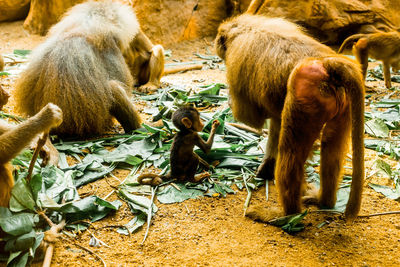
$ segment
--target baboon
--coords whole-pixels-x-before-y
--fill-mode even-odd
[[[331,208],[336,204],[336,191],[351,128],[353,151],[353,179],[350,196],[345,214],[349,218],[356,217],[360,208],[364,174],[364,146],[363,142],[364,126],[364,88],[360,67],[355,61],[337,54],[331,49],[308,36],[296,25],[284,19],[245,14],[229,20],[220,25],[215,42],[217,54],[224,59],[227,67],[227,77],[232,111],[235,118],[257,129],[261,128],[267,118],[271,119],[265,156],[256,176],[268,179],[275,177],[280,199],[285,214],[301,213],[301,199],[304,183],[304,164],[312,149],[314,141],[319,137],[322,129],[321,146],[321,190],[316,200],[320,206]]]
[[[180,182],[187,181],[198,182],[207,177],[209,177],[209,173],[207,172],[195,175],[199,162],[206,167],[209,167],[209,164],[198,156],[193,150],[194,146],[198,146],[203,152],[208,153],[212,146],[216,130],[220,124],[218,120],[213,120],[211,131],[207,143],[197,134],[202,130],[204,126],[200,118],[200,114],[196,108],[190,106],[186,106],[180,108],[173,113],[172,120],[173,124],[177,127],[179,131],[174,138],[171,148],[170,161],[170,172],[164,176],[156,174],[148,173],[143,174],[138,177],[138,182],[142,184],[146,184],[155,186],[161,184],[164,180],[175,179]]]
[[[129,45],[129,48],[124,51],[124,56],[134,79],[133,83],[135,86],[139,86],[139,90],[145,92],[151,92],[160,87],[160,79],[164,72],[164,48],[160,45],[153,45],[147,36],[146,36],[140,28],[138,33]]]
[[[12,176],[10,160],[13,158],[33,140],[39,133],[48,131],[53,127],[57,127],[62,121],[62,112],[59,107],[51,103],[49,103],[36,115],[18,125],[11,125],[3,121],[0,121],[0,207],[8,207],[9,202],[11,195],[11,191],[14,184],[14,179]]]
[[[362,72],[365,80],[367,74],[368,62],[368,56],[369,56],[377,60],[381,60],[383,64],[383,69],[385,85],[387,88],[391,88],[390,67],[392,67],[394,71],[398,71],[400,68],[400,33],[397,31],[393,31],[389,32],[379,32],[367,34],[358,34],[352,35],[346,39],[344,41],[338,51],[340,54],[349,44],[353,44],[352,49],[354,55],[362,67]]]
[[[6,103],[7,105],[8,100],[10,96],[10,94],[1,87],[1,84],[0,87],[0,109],[1,111],[3,107]]]
[[[4,59],[2,55],[0,53],[0,71],[3,71],[5,63],[4,65]]]
[[[141,119],[128,97],[126,90],[131,88],[133,81],[154,84],[159,79],[163,69],[163,62],[162,47],[151,47],[148,39],[141,31],[135,15],[131,7],[115,2],[108,1],[100,2],[89,1],[75,6],[67,12],[60,22],[52,27],[46,41],[33,51],[29,65],[16,82],[15,95],[17,111],[25,115],[33,115],[45,105],[50,102],[57,104],[64,112],[64,122],[53,131],[60,136],[68,136],[72,135],[83,137],[104,133],[112,124],[112,116],[118,120],[127,133],[141,126]],[[125,62],[124,55],[129,55],[131,61]],[[133,77],[128,66],[134,66]]]

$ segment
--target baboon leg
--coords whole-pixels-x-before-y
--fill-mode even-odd
[[[367,74],[368,62],[368,43],[367,39],[363,38],[361,38],[354,44],[352,49],[355,56],[357,60],[361,65],[362,69],[362,73],[365,81],[365,79]]]
[[[341,174],[344,156],[347,149],[347,143],[350,132],[351,125],[349,108],[347,108],[341,115],[326,123],[323,132],[321,142],[321,155],[320,176],[321,184],[319,200],[319,206],[327,208],[334,208],[336,201],[336,195],[339,179],[339,175]]]
[[[280,199],[284,209],[285,214],[292,214],[301,212],[301,197],[303,192],[304,176],[304,164],[313,146],[314,141],[318,138],[320,132],[324,124],[322,119],[316,113],[311,114],[307,112],[305,107],[300,103],[291,103],[287,101],[284,108],[282,119],[282,126],[279,141],[278,155],[275,170],[275,177]]]
[[[141,120],[140,116],[133,105],[129,100],[128,96],[122,84],[116,81],[110,81],[110,86],[113,94],[114,100],[110,111],[111,115],[115,117],[122,126],[127,134],[141,126]]]
[[[391,88],[391,80],[390,67],[390,63],[386,62],[383,62],[383,71],[385,84],[386,88]]]
[[[148,70],[147,71],[149,75],[148,82],[140,87],[142,92],[143,91],[153,91],[157,89],[160,85],[160,81],[162,74],[163,76],[164,68],[164,50],[162,46],[160,45],[157,45],[153,46],[149,61],[147,65]]]
[[[336,97],[327,93],[323,82],[329,77],[325,69],[319,61],[315,60],[307,60],[294,69],[288,80],[288,91],[283,108],[278,150],[278,155],[275,172],[275,177],[280,199],[284,209],[285,214],[292,214],[301,212],[301,197],[303,193],[304,179],[304,164],[312,149],[314,141],[318,138],[325,123],[335,117],[338,110]]]
[[[279,119],[272,118],[270,123],[268,139],[266,148],[266,152],[264,156],[263,160],[257,171],[256,176],[262,178],[270,180],[274,179],[274,172],[276,159],[278,151],[279,134],[281,125],[281,123]]]

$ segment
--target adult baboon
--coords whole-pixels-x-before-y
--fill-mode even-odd
[[[65,14],[62,20],[51,28],[48,38],[44,43],[34,50],[29,65],[17,81],[15,93],[17,111],[25,115],[33,115],[49,102],[56,103],[64,112],[64,122],[53,131],[60,135],[75,135],[81,137],[104,133],[112,124],[112,116],[119,120],[126,133],[140,127],[141,120],[139,115],[130,101],[126,92],[133,84],[134,79],[139,82],[147,83],[159,79],[163,69],[163,60],[162,47],[151,48],[147,41],[146,47],[142,46],[143,39],[147,38],[141,31],[135,15],[131,7],[115,2],[108,1],[96,2],[89,1],[75,6]],[[129,59],[133,61],[127,63],[139,66],[132,72],[137,76],[133,77],[124,58],[124,54],[130,54]],[[133,56],[139,53],[146,56]]]
[[[261,128],[267,118],[271,118],[268,142],[264,159],[256,175],[268,179],[275,177],[280,197],[286,215],[301,212],[301,197],[303,193],[304,173],[304,164],[312,148],[314,142],[322,130],[321,147],[321,190],[317,201],[322,206],[332,208],[336,202],[336,191],[350,132],[352,128],[353,154],[353,179],[350,197],[346,210],[347,217],[354,217],[359,213],[364,174],[363,144],[364,88],[360,67],[355,61],[339,55],[329,48],[303,33],[298,26],[284,19],[244,14],[220,25],[215,43],[218,55],[224,59],[227,67],[227,77],[233,114],[238,120],[256,128]]]

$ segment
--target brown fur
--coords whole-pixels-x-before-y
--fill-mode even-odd
[[[2,110],[3,106],[7,103],[10,96],[11,95],[0,86],[0,110]]]
[[[218,55],[224,59],[227,67],[227,77],[233,115],[239,120],[255,128],[261,128],[267,118],[271,119],[268,143],[263,161],[257,172],[258,177],[270,179],[275,176],[280,198],[285,214],[301,212],[301,197],[303,193],[304,173],[304,164],[312,148],[314,142],[322,130],[321,151],[321,189],[318,201],[321,206],[332,208],[336,201],[336,190],[343,163],[344,150],[348,147],[346,143],[351,129],[353,145],[353,180],[350,197],[345,214],[351,218],[356,216],[360,208],[364,172],[363,161],[363,132],[364,88],[360,69],[357,63],[343,56],[337,55],[334,51],[303,33],[299,27],[283,19],[244,14],[221,24],[215,43]]]
[[[130,44],[129,49],[126,50],[124,54],[125,59],[128,65],[134,80],[133,84],[136,86],[140,86],[138,90],[145,92],[150,92],[155,90],[160,87],[160,80],[164,71],[164,48],[160,45],[153,45],[149,39],[140,29],[138,34]]]
[[[353,53],[362,66],[362,70],[364,78],[366,77],[368,65],[368,56],[383,62],[383,69],[385,84],[386,88],[391,88],[390,71],[390,66],[396,71],[400,69],[400,34],[397,30],[391,32],[379,32],[367,34],[356,34],[349,37],[344,41],[338,51],[340,54],[349,44],[353,44]]]
[[[56,103],[64,112],[64,121],[54,132],[60,135],[75,135],[81,137],[104,133],[112,124],[113,116],[119,121],[126,132],[130,132],[140,126],[141,120],[139,115],[130,101],[126,91],[133,85],[133,79],[123,56],[123,51],[130,49],[130,44],[140,33],[139,25],[131,8],[116,2],[94,2],[90,1],[73,7],[59,23],[53,26],[46,41],[34,51],[28,67],[21,75],[16,84],[15,95],[17,111],[25,115],[33,115],[49,102]]]
[[[3,121],[0,121],[0,206],[4,207],[8,207],[9,202],[11,195],[11,190],[14,184],[14,180],[11,171],[11,166],[8,162],[13,158],[35,138],[39,133],[48,131],[50,128],[58,126],[62,121],[62,112],[60,108],[55,105],[50,103],[43,108],[38,114],[18,125],[10,125]]]
[[[0,71],[3,71],[5,63],[4,65],[4,59],[2,55],[0,53]]]
[[[193,107],[183,107],[174,112],[172,117],[172,121],[179,131],[174,138],[171,149],[170,160],[171,172],[164,176],[148,173],[143,174],[138,177],[138,182],[142,184],[146,184],[155,186],[161,184],[166,179],[175,179],[181,182],[186,181],[198,182],[204,178],[209,177],[209,173],[204,173],[195,175],[199,162],[208,167],[208,163],[201,159],[197,154],[193,152],[194,146],[198,146],[203,152],[208,153],[211,149],[215,133],[220,123],[218,120],[213,121],[212,128],[207,142],[202,141],[204,140],[197,134],[204,126],[200,119],[199,112]]]

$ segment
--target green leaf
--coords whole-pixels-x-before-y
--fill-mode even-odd
[[[12,52],[16,55],[25,57],[31,53],[31,50],[24,50],[20,49],[16,49]]]
[[[269,224],[280,227],[286,232],[290,234],[294,234],[295,233],[303,230],[304,226],[301,222],[301,221],[307,214],[307,210],[302,213],[299,214],[286,216],[275,219],[268,222]]]
[[[382,119],[374,119],[367,121],[365,124],[365,129],[367,133],[373,136],[380,137],[388,137],[389,135],[389,129],[385,123]]]
[[[390,165],[384,161],[380,159],[377,159],[375,162],[376,167],[381,171],[386,174],[389,179],[392,175],[392,171]]]
[[[19,213],[0,220],[0,226],[3,231],[11,235],[16,236],[17,236],[31,232],[36,223],[39,221],[38,215],[30,213]]]
[[[203,196],[203,192],[199,190],[195,189],[189,189],[184,186],[186,185],[181,184],[177,184],[177,185],[180,190],[178,190],[174,187],[170,185],[168,186],[162,191],[157,194],[157,198],[160,203],[166,204],[177,203],[182,202],[188,199],[194,199]]]
[[[29,249],[35,244],[36,238],[36,234],[34,230],[32,229],[33,230],[28,233],[24,234],[12,239],[8,240],[5,246],[5,251],[13,251],[11,252],[20,251],[24,251]]]
[[[7,263],[7,267],[17,267],[26,266],[28,262],[29,252],[23,252],[19,251],[11,254],[9,259]]]
[[[124,224],[125,228],[120,228],[116,231],[119,233],[124,235],[128,235],[133,233],[139,229],[145,224],[147,217],[148,216],[144,213],[139,213],[139,214],[126,224],[125,225]]]
[[[369,183],[369,186],[377,192],[382,194],[388,198],[391,199],[398,201],[400,201],[400,186],[396,186],[394,189],[390,187],[376,184],[372,183]]]
[[[149,207],[151,204],[151,200],[146,197],[142,196],[134,195],[128,192],[126,189],[123,188],[118,191],[118,194],[125,200],[126,200],[131,209],[134,213],[140,212],[143,213],[147,215]],[[153,214],[156,213],[158,209],[156,205],[153,204],[153,206],[152,210]]]
[[[25,179],[21,178],[19,179],[18,179],[13,188],[11,193],[12,195],[10,201],[10,210],[14,212],[17,212],[22,211],[28,209],[32,211],[35,211],[35,202],[30,188],[27,184]]]
[[[59,211],[65,214],[68,222],[73,222],[86,219],[90,219],[93,222],[97,221],[105,217],[112,210],[118,209],[121,205],[120,201],[109,202],[105,202],[105,200],[100,199],[95,196],[91,196],[71,203],[67,203],[60,208]]]

